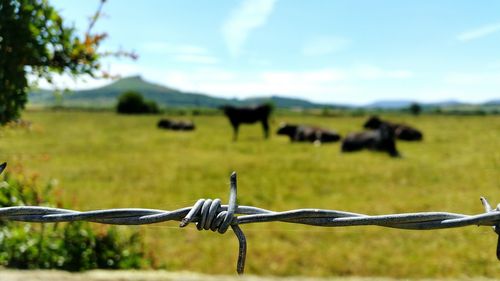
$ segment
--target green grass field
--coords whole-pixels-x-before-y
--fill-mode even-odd
[[[239,141],[232,143],[230,123],[222,116],[205,116],[193,117],[198,129],[191,133],[161,131],[155,128],[159,116],[121,116],[107,112],[26,112],[22,118],[33,121],[32,130],[4,128],[0,130],[0,160],[9,162],[9,171],[38,175],[40,184],[56,178],[67,207],[82,210],[128,207],[170,209],[192,205],[199,198],[220,198],[227,201],[229,176],[232,170],[238,171],[239,187],[239,204],[256,206],[277,211],[301,208],[325,208],[372,214],[424,211],[446,211],[470,214],[484,212],[478,197],[486,196],[493,205],[500,201],[500,117],[392,116],[387,118],[414,125],[425,132],[425,140],[421,143],[397,143],[403,159],[393,159],[382,153],[363,152],[342,155],[339,143],[317,147],[310,144],[290,144],[287,138],[273,134],[280,121],[313,124],[336,129],[342,134],[361,129],[365,117],[354,117],[274,116],[272,139],[263,140],[260,126],[242,126]],[[248,241],[247,272],[253,274],[330,276],[337,275],[409,277],[445,277],[477,276],[500,277],[500,264],[495,255],[497,237],[489,227],[474,227],[429,231],[413,231],[376,227],[324,228],[277,223],[243,225]],[[147,251],[156,255],[155,264],[170,270],[183,270],[222,274],[233,274],[237,255],[237,241],[231,232],[224,235],[196,231],[193,225],[183,230],[172,222],[138,227],[119,227],[126,229],[137,229],[145,235]]]

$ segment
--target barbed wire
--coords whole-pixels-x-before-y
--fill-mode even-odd
[[[200,199],[192,206],[169,211],[164,210],[133,208],[98,210],[82,212],[68,209],[34,206],[17,206],[0,208],[0,219],[14,221],[48,223],[82,221],[118,225],[137,225],[150,224],[171,221],[180,221],[180,227],[184,227],[191,223],[196,223],[197,230],[210,230],[224,233],[231,227],[239,242],[239,252],[237,264],[237,274],[243,274],[245,263],[247,245],[245,235],[239,226],[244,224],[270,222],[283,222],[326,227],[363,226],[369,225],[403,229],[420,230],[427,230],[460,227],[472,225],[483,226],[492,226],[494,231],[499,235],[499,242],[496,253],[500,260],[500,203],[494,210],[485,198],[481,197],[481,201],[485,209],[485,213],[470,215],[446,212],[425,212],[376,215],[372,216],[364,214],[333,210],[315,209],[300,209],[278,212],[251,206],[237,206],[237,176],[234,171],[230,177],[230,192],[228,205],[222,205],[220,199]],[[0,164],[0,172],[6,167]]]

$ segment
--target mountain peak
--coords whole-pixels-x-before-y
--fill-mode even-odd
[[[125,81],[123,80],[128,81],[126,80],[131,81],[136,81],[145,82],[145,81],[142,77],[141,75],[132,75],[134,76],[129,76],[120,78],[118,81]]]
[[[123,91],[129,90],[136,91],[144,91],[145,89],[149,90],[166,91],[173,91],[173,89],[153,83],[145,80],[139,74],[134,76],[130,76],[121,78],[104,87],[106,88],[110,88]]]
[[[132,76],[124,77],[120,78],[112,82],[110,85],[119,86],[123,85],[121,84],[128,86],[138,83],[142,84],[144,83],[148,83],[139,75],[134,75],[136,76]]]

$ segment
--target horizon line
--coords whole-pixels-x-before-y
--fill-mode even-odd
[[[378,103],[409,103],[407,104],[415,103],[423,105],[428,105],[444,103],[457,103],[467,105],[484,105],[491,102],[500,101],[500,97],[492,99],[488,99],[477,102],[467,101],[459,99],[446,99],[431,101],[425,101],[413,99],[384,99],[386,98],[372,100],[371,102],[358,104],[352,103],[330,102],[316,101],[300,97],[294,97],[276,94],[262,95],[256,95],[244,98],[236,97],[227,97],[205,92],[191,91],[187,91],[165,85],[158,82],[145,79],[142,74],[132,74],[134,75],[121,76],[114,78],[103,78],[99,80],[106,80],[106,84],[93,87],[76,89],[66,88],[62,89],[58,88],[52,88],[36,87],[31,90],[35,89],[50,91],[56,91],[60,90],[67,91],[91,91],[109,86],[121,80],[134,78],[138,78],[146,83],[178,91],[185,94],[199,94],[211,97],[232,100],[237,100],[242,101],[251,99],[266,98],[271,98],[275,97],[299,100],[319,105],[335,106],[366,107],[373,106]]]

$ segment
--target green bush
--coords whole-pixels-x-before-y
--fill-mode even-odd
[[[99,268],[104,269],[133,269],[146,267],[148,263],[142,248],[143,244],[137,232],[127,235],[118,232],[115,227],[106,227],[105,231],[98,233],[86,222],[58,223],[43,224],[33,223],[22,223],[3,220],[0,223],[0,266],[22,269],[59,269],[71,271],[79,271]],[[0,186],[0,207],[16,206],[20,205],[61,206],[56,197],[52,196],[54,186],[53,181],[41,189],[37,184],[36,177],[29,178],[22,176],[15,177],[10,174],[6,174]]]
[[[420,114],[422,111],[422,106],[420,104],[413,102],[415,103],[413,103],[408,107],[408,111],[412,114],[416,116]]]
[[[145,100],[141,94],[137,92],[133,91],[129,91],[124,93],[119,97],[117,107],[117,112],[124,114],[150,114],[159,113],[159,108],[157,104],[153,101]]]

